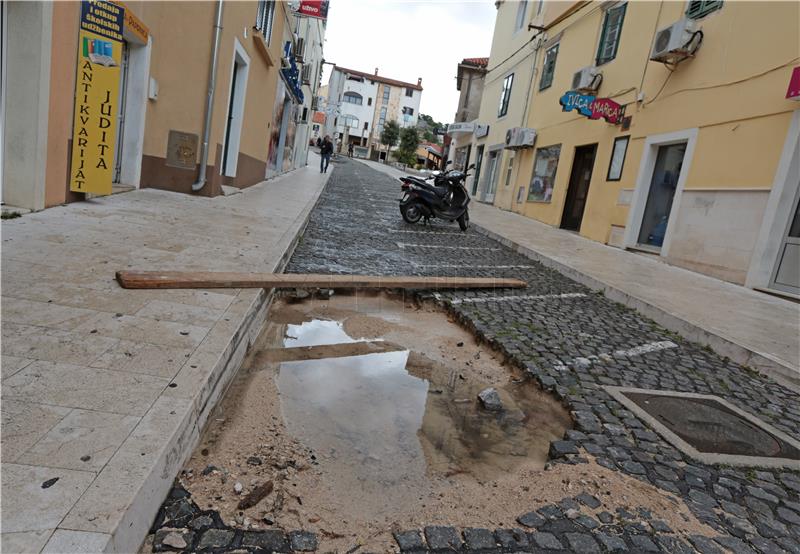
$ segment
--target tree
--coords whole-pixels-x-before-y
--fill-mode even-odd
[[[422,139],[430,143],[440,144],[441,142],[435,131],[439,130],[439,131],[444,132],[446,125],[436,121],[429,115],[420,113],[418,120],[420,124]]]
[[[414,165],[416,162],[416,151],[420,142],[420,138],[417,129],[414,127],[405,127],[400,132],[400,145],[398,149],[397,156],[398,160],[408,165]]]
[[[396,145],[400,135],[400,129],[399,124],[394,120],[386,122],[380,136],[380,144],[387,145],[387,152],[392,146]],[[387,160],[388,158],[388,152],[387,154]]]

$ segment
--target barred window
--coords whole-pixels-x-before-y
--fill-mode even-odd
[[[275,0],[259,0],[258,3],[257,14],[255,26],[256,30],[262,33],[268,45],[270,41],[275,15]]]

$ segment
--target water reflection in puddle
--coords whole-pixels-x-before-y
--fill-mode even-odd
[[[401,501],[405,493],[420,486],[428,477],[468,473],[482,481],[492,479],[502,472],[507,472],[523,461],[545,463],[549,442],[564,432],[563,418],[553,417],[551,409],[536,401],[541,393],[530,385],[508,385],[499,389],[505,408],[502,413],[488,412],[479,406],[475,396],[487,384],[463,378],[459,373],[405,350],[391,352],[280,363],[277,381],[283,413],[289,432],[315,451],[326,471],[339,480]],[[345,332],[341,322],[314,320],[298,325],[288,325],[284,346],[304,346],[357,342]]]

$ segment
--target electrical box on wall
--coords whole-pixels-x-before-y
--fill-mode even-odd
[[[150,76],[148,90],[148,99],[153,100],[157,100],[158,96],[158,84],[157,80]]]

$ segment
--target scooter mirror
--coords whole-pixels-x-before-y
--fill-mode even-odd
[[[453,160],[448,160],[446,163],[446,165],[449,165],[453,163]]]
[[[470,164],[467,169],[468,171],[473,169],[475,168],[475,164],[473,163],[474,164]]]

